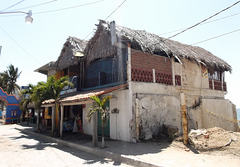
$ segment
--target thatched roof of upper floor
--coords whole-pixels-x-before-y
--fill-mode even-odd
[[[61,70],[73,65],[77,65],[79,61],[80,58],[84,57],[84,56],[83,52],[87,44],[87,41],[79,39],[75,37],[69,37],[64,44],[59,57],[58,58],[55,64],[57,69],[57,70]]]
[[[155,34],[149,33],[144,30],[135,30],[117,25],[115,25],[116,31],[116,38],[119,44],[130,44],[131,48],[139,50],[153,54],[161,55],[165,55],[169,57],[174,57],[181,62],[181,59],[188,59],[206,65],[210,69],[214,70],[227,71],[232,71],[231,66],[223,60],[214,55],[210,52],[200,47],[183,44],[179,42],[163,38]],[[117,46],[112,46],[111,41],[111,36],[110,23],[102,20],[101,19],[98,25],[97,24],[97,29],[94,35],[90,40],[84,51],[84,53],[87,59],[87,64],[97,59],[112,56],[117,53]]]

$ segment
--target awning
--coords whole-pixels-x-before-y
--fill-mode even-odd
[[[127,84],[123,85],[112,87],[100,89],[87,92],[82,92],[76,95],[63,98],[64,99],[59,100],[60,103],[73,103],[81,101],[84,101],[88,99],[93,96],[97,96],[111,92],[127,86]]]
[[[98,96],[104,94],[120,89],[125,87],[129,84],[124,84],[126,85],[122,85],[111,87],[105,88],[89,91],[83,92],[79,92],[78,94],[61,98],[60,97],[59,103],[64,105],[65,104],[71,105],[83,104],[88,103],[93,101],[89,101],[90,97],[94,96]],[[46,100],[42,103],[44,107],[44,105],[52,104],[56,101],[53,99],[48,99],[50,100]]]

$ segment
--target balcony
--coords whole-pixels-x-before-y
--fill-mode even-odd
[[[224,82],[217,80],[209,79],[209,88],[215,90],[225,91],[226,93],[227,89],[226,82]]]
[[[95,77],[87,79],[86,80],[85,88],[94,88],[99,87],[99,88],[104,86],[109,85],[125,82],[127,81],[127,73],[125,69],[122,73],[117,72],[113,73],[111,73],[99,72],[97,77]]]
[[[173,78],[171,73],[162,72],[160,71],[156,71],[152,69],[151,70],[147,69],[142,69],[133,67],[131,71],[131,75],[132,81],[141,82],[152,82],[164,84],[169,85],[173,85]],[[175,75],[175,85],[181,85],[181,76],[179,75]]]
[[[76,76],[72,76],[74,77],[70,77],[69,80],[69,81],[73,83],[73,87],[68,86],[64,87],[60,94],[61,95],[70,93],[78,91],[77,90],[77,83],[78,77]]]

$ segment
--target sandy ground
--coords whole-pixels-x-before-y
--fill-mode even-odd
[[[200,167],[204,166],[219,167],[224,167],[228,166],[233,167],[240,167],[240,133],[234,132],[229,132],[224,130],[220,128],[214,128],[212,129],[202,130],[199,132],[194,134],[194,141],[191,145],[185,146],[182,141],[182,138],[180,137],[175,140],[170,144],[169,142],[160,142],[134,143],[130,143],[118,141],[106,141],[108,146],[105,150],[117,153],[127,157],[140,160],[145,162],[149,162],[157,166],[176,167],[183,166]],[[22,126],[18,126],[19,128],[23,128]]]

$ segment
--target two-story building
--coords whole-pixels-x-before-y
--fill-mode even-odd
[[[150,139],[159,136],[162,131],[163,124],[177,127],[179,133],[182,134],[181,103],[183,100],[187,107],[188,129],[208,128],[216,126],[221,127],[227,130],[236,130],[237,124],[232,120],[236,119],[236,106],[224,97],[227,92],[227,88],[225,80],[225,72],[231,72],[231,66],[221,59],[215,56],[202,48],[184,44],[155,35],[142,30],[134,30],[101,20],[93,37],[87,42],[85,46],[80,49],[79,54],[75,54],[76,46],[76,41],[82,41],[75,38],[69,38],[65,44],[59,57],[55,64],[56,75],[60,76],[67,75],[71,77],[77,75],[76,90],[63,93],[59,101],[63,117],[60,122],[64,121],[65,116],[70,118],[78,115],[81,117],[84,134],[92,134],[92,127],[91,123],[87,122],[86,116],[89,108],[92,104],[90,97],[94,95],[104,96],[105,95],[113,95],[109,102],[110,119],[105,131],[106,135],[113,139],[128,141],[133,141]],[[43,106],[52,106],[52,100],[44,102]],[[69,39],[74,39],[75,42],[69,42]],[[69,48],[70,52],[66,52]]]

